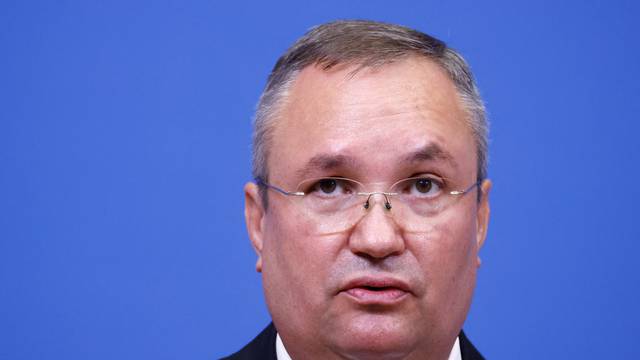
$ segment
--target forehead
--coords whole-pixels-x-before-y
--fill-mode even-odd
[[[275,124],[268,163],[271,180],[291,178],[313,159],[319,156],[348,159],[352,166],[375,177],[385,178],[392,175],[396,165],[402,165],[408,155],[429,148],[435,148],[451,158],[450,165],[457,165],[457,170],[470,172],[469,177],[475,176],[475,145],[465,120],[466,114],[461,106],[455,87],[444,70],[433,62],[424,59],[410,58],[372,69],[362,69],[354,74],[355,66],[345,66],[327,71],[312,65],[301,71],[293,83]]]

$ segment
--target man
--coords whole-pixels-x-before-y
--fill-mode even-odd
[[[278,60],[260,100],[255,121],[253,170],[255,181],[245,186],[245,214],[249,236],[258,255],[256,270],[262,273],[266,302],[273,321],[254,341],[228,359],[482,359],[461,330],[471,302],[480,260],[478,254],[486,235],[489,216],[488,196],[492,184],[487,179],[487,127],[484,108],[468,66],[461,57],[442,42],[422,33],[395,25],[364,21],[340,21],[317,26],[302,37]]]

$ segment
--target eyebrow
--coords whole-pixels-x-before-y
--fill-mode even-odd
[[[308,161],[304,167],[296,171],[297,178],[307,178],[316,173],[325,173],[332,170],[343,169],[353,169],[358,168],[359,163],[356,158],[350,156],[339,154],[334,154],[322,153],[314,156]],[[436,143],[430,143],[425,146],[417,150],[406,155],[404,158],[404,163],[412,163],[428,161],[443,161],[448,163],[453,167],[457,168],[457,164],[452,155]]]
[[[428,161],[443,161],[448,163],[452,166],[456,168],[458,167],[456,162],[451,154],[436,143],[430,143],[425,146],[409,154],[405,158],[405,162],[413,163],[417,162]]]
[[[358,162],[355,158],[349,156],[338,154],[317,154],[310,159],[303,168],[296,171],[296,175],[300,178],[305,178],[316,172],[324,172],[337,169],[352,168],[357,168]]]

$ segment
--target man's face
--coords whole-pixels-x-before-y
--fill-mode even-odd
[[[420,232],[409,232],[392,216],[394,209],[386,210],[378,196],[360,220],[347,230],[330,234],[319,232],[318,218],[301,206],[300,199],[269,191],[268,209],[263,208],[255,184],[246,185],[246,217],[250,236],[258,255],[257,269],[262,272],[266,301],[276,327],[289,353],[295,358],[375,357],[446,358],[468,313],[479,264],[478,251],[485,237],[489,211],[487,199],[490,183],[486,180],[480,188],[485,194],[478,203],[476,189],[456,200],[437,214],[425,219]],[[453,84],[444,71],[432,62],[422,59],[410,58],[376,69],[365,69],[351,76],[354,67],[344,67],[325,71],[313,66],[304,69],[296,79],[275,126],[268,161],[269,183],[292,192],[302,180],[331,176],[351,178],[369,186],[368,191],[384,191],[397,180],[414,176],[429,174],[444,178],[459,191],[476,182],[477,170],[476,148]]]

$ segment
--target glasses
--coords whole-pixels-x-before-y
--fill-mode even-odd
[[[338,233],[343,232],[355,226],[377,203],[381,204],[385,215],[389,217],[406,231],[411,232],[423,232],[428,231],[433,223],[428,220],[437,215],[453,204],[458,199],[470,192],[481,184],[481,179],[462,190],[450,189],[446,180],[438,177],[425,175],[403,179],[395,183],[386,191],[366,191],[364,184],[355,180],[341,177],[328,177],[311,179],[303,181],[296,187],[295,191],[288,191],[268,183],[260,178],[254,179],[257,184],[273,190],[289,198],[298,205],[301,212],[315,228],[315,233],[321,235]]]

